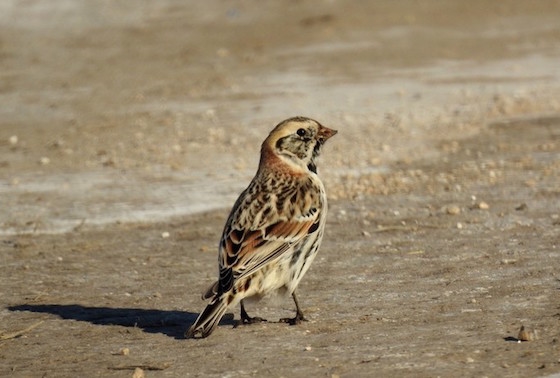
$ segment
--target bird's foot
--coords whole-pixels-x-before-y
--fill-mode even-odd
[[[242,308],[241,315],[241,320],[237,321],[234,327],[238,327],[240,325],[246,325],[259,323],[263,322],[267,322],[267,320],[263,318],[259,317],[250,317],[247,313],[244,308]]]
[[[308,320],[301,312],[298,312],[294,318],[282,318],[278,321],[281,323],[286,323],[290,325],[297,325],[305,321],[309,321]]]
[[[268,320],[260,317],[248,317],[248,316],[246,317],[241,319],[241,322],[244,324],[252,324],[264,322],[268,322],[266,321]]]
[[[234,327],[235,328],[242,325],[247,325],[259,323],[263,322],[267,322],[267,320],[263,318],[259,317],[250,317],[246,316],[248,317],[243,317],[239,320],[235,322]]]

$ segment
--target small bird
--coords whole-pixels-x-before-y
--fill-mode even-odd
[[[213,332],[228,308],[240,302],[242,323],[252,323],[266,320],[258,317],[250,317],[245,310],[244,299],[251,297],[259,298],[271,293],[278,292],[293,296],[296,308],[296,317],[280,320],[292,324],[306,320],[300,307],[295,290],[303,276],[309,268],[316,255],[324,233],[327,210],[327,196],[323,185],[317,174],[316,160],[326,140],[335,135],[337,131],[323,126],[315,120],[303,117],[293,117],[282,122],[276,126],[262,144],[259,167],[251,183],[240,195],[233,207],[225,225],[219,246],[219,278],[203,295],[204,300],[210,299],[209,304],[185,334],[185,338],[205,338]]]

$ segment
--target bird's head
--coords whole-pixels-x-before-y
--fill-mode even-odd
[[[294,117],[286,120],[277,125],[262,144],[261,164],[278,164],[277,158],[289,166],[296,171],[309,170],[316,173],[316,167],[315,160],[319,155],[322,147],[326,140],[335,135],[337,131],[326,127],[314,120],[303,117]]]

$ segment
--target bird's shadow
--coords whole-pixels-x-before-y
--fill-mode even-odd
[[[118,325],[118,326],[139,328],[148,333],[161,333],[176,339],[184,339],[185,332],[195,321],[199,314],[186,311],[174,311],[150,309],[126,308],[94,307],[90,307],[77,304],[43,304],[39,305],[27,304],[7,307],[11,311],[26,311],[38,313],[46,313],[56,315],[63,319],[69,319],[87,322],[98,325]],[[229,324],[233,325],[233,316],[226,314],[220,324]]]

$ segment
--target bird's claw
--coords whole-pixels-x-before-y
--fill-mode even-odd
[[[305,318],[303,314],[298,314],[293,318],[282,318],[278,321],[281,323],[286,323],[290,325],[297,325],[308,320],[309,319]]]

